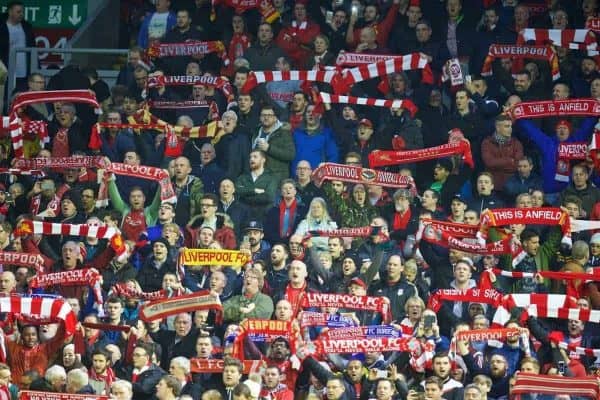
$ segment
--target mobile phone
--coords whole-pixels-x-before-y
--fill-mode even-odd
[[[562,375],[564,375],[566,371],[565,361],[559,361],[558,364],[558,372]]]
[[[428,315],[424,316],[424,328],[427,329],[431,329],[435,320],[436,317],[433,315]]]
[[[470,75],[466,75],[465,78],[465,82],[467,83],[471,83],[472,81],[472,76]]]
[[[326,14],[326,22],[329,24],[331,24],[333,19],[333,12],[331,11],[327,11]]]
[[[249,237],[248,235],[244,235],[242,240],[242,244],[244,245],[248,245],[249,243]]]
[[[388,377],[388,371],[386,370],[377,370],[377,378],[380,379],[387,379]]]
[[[357,16],[358,14],[358,6],[354,5],[351,8],[351,12],[353,16]]]

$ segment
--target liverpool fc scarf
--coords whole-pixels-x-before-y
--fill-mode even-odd
[[[16,168],[24,170],[39,170],[47,168],[106,168],[108,165],[103,157],[79,156],[72,156],[70,157],[65,157],[33,158],[29,159],[21,158],[15,158],[13,166]]]
[[[183,248],[183,250],[180,254],[180,261],[181,265],[194,266],[219,265],[224,266],[239,266],[244,265],[252,259],[247,253],[235,250],[207,249]]]
[[[111,288],[111,294],[113,295],[130,299],[130,298],[144,300],[155,300],[164,299],[168,297],[167,290],[161,290],[153,292],[144,292],[135,288],[131,286],[127,283],[118,283]]]
[[[600,112],[600,101],[593,99],[569,99],[565,100],[551,100],[545,101],[523,102],[513,105],[506,113],[514,120],[525,118],[540,118],[551,117],[574,116],[597,116]]]
[[[101,285],[101,275],[93,269],[86,268],[84,269],[78,269],[45,274],[38,274],[32,278],[29,283],[30,289],[43,288],[51,286],[90,286],[93,292],[95,299],[95,304],[99,306],[103,304]]]
[[[46,121],[38,120],[20,120],[21,128],[23,134],[39,138],[41,144],[45,144],[49,142],[48,130]],[[2,125],[0,131],[8,131],[9,133],[14,129],[18,128],[15,126],[11,126],[11,117],[2,117],[1,121]]]
[[[246,319],[240,324],[238,333],[233,344],[233,357],[240,359],[244,359],[244,342],[247,338],[264,342],[271,342],[275,339],[280,338],[285,338],[289,343],[292,354],[296,354],[296,337],[298,332],[293,330],[293,327],[290,321],[285,321],[258,319]]]
[[[398,338],[402,336],[402,332],[389,325],[374,325],[370,326],[365,326],[349,327],[334,329],[330,329],[323,332],[319,335],[319,339],[334,340],[343,339],[364,338],[362,339],[386,337],[387,338]]]
[[[492,254],[498,255],[507,254],[512,254],[516,252],[516,249],[513,249],[511,245],[511,237],[509,236],[501,240],[495,242],[487,243],[482,242],[475,239],[468,241],[469,238],[460,239],[443,230],[434,228],[432,225],[424,225],[422,237],[426,241],[436,245],[452,249],[460,250],[468,253],[485,255]]]
[[[556,80],[560,78],[560,73],[558,59],[553,49],[549,46],[521,45],[497,44],[491,44],[489,50],[489,52],[484,62],[481,73],[482,76],[491,76],[493,73],[492,64],[496,58],[509,58],[513,60],[513,64],[512,71],[513,75],[519,72],[523,67],[523,61],[527,59],[546,60],[550,64],[552,76],[552,80]]]
[[[190,372],[195,373],[222,373],[224,368],[224,359],[209,358],[209,359],[192,358],[190,360]],[[243,374],[248,374],[254,372],[260,372],[260,370],[264,368],[264,360],[240,360],[243,365]]]
[[[428,225],[432,227],[435,230],[439,230],[448,234],[456,238],[475,238],[479,230],[479,226],[446,221],[436,220],[425,218],[421,220],[421,225],[424,229]],[[417,241],[422,237],[422,232],[417,232]]]
[[[404,188],[408,188],[416,191],[413,178],[394,173],[364,168],[355,166],[332,163],[323,163],[313,171],[312,178],[317,186],[321,186],[325,180],[336,180],[345,182],[360,183],[371,185],[378,185],[386,187]]]
[[[385,61],[391,59],[402,58],[403,56],[394,55],[374,54],[356,53],[348,52],[341,50],[336,60],[336,65],[342,67],[354,67],[359,65],[368,64],[372,64],[376,63],[380,61]]]
[[[410,352],[418,345],[418,340],[414,338],[396,338],[381,337],[377,338],[362,338],[340,339],[318,339],[312,342],[315,348],[314,353],[324,356],[328,354],[368,353],[379,352],[389,352],[393,351],[404,352]]]
[[[357,296],[342,294],[316,293],[307,292],[305,296],[303,297],[301,307],[307,308],[314,307],[327,307],[348,309],[363,310],[379,312],[385,322],[389,322],[391,320],[391,316],[389,302],[386,298],[382,297],[364,296]]]
[[[502,303],[497,309],[494,315],[492,323],[492,327],[503,327],[511,318],[510,310],[517,307],[524,308],[526,312],[522,312],[521,321],[526,321],[529,312],[536,314],[538,310],[544,315],[538,315],[541,317],[548,315],[546,310],[556,310],[566,308],[573,308],[577,307],[577,299],[571,296],[554,294],[543,294],[533,293],[531,294],[512,294],[504,296]],[[529,309],[531,304],[536,309]]]
[[[450,143],[429,148],[415,150],[397,151],[375,150],[369,154],[369,164],[371,168],[392,165],[399,165],[435,159],[444,158],[456,155],[461,155],[465,163],[473,168],[474,165],[471,153],[470,143],[464,139],[455,143]]]
[[[485,241],[489,227],[494,227],[518,224],[559,225],[563,234],[563,238],[562,242],[569,245],[571,244],[571,238],[570,219],[567,213],[558,208],[546,207],[540,208],[529,208],[525,209],[507,208],[488,210],[482,213],[480,221],[480,231],[477,236],[481,240]]]
[[[76,236],[93,237],[101,239],[112,239],[119,234],[118,230],[112,227],[87,224],[72,224],[54,223],[39,221],[23,220],[15,230],[14,235],[17,236],[23,236],[32,234],[37,235],[55,235]]]
[[[146,54],[150,58],[174,57],[177,56],[193,56],[209,54],[215,52],[221,55],[225,52],[225,47],[221,41],[187,41],[189,42],[175,43],[155,43],[149,47]]]
[[[0,264],[5,265],[12,265],[23,266],[36,269],[36,271],[43,273],[44,269],[44,261],[43,257],[39,254],[35,254],[18,252],[14,252],[0,251]]]
[[[19,391],[19,399],[22,400],[89,400],[91,397],[95,400],[108,400],[109,397],[104,395],[98,395],[94,394],[93,396],[86,394],[56,393],[52,393],[37,391],[25,390]]]
[[[325,92],[320,92],[317,106],[319,102],[331,104],[349,104],[370,106],[377,107],[396,108],[400,109],[401,108],[407,110],[413,119],[418,110],[417,106],[411,101],[407,99],[402,100],[398,99],[381,99],[357,97],[351,96],[330,94]]]
[[[520,336],[521,332],[519,328],[493,328],[489,329],[482,329],[462,331],[456,333],[456,340],[477,341],[485,341],[494,340],[499,341],[516,336]]]
[[[300,323],[301,328],[317,326],[325,326],[329,328],[341,328],[353,326],[356,324],[351,318],[338,314],[323,313],[319,312],[307,311],[302,311],[298,316]]]
[[[146,322],[157,320],[184,312],[190,312],[198,310],[214,310],[216,313],[216,319],[217,323],[221,323],[222,317],[222,306],[219,298],[214,296],[207,291],[201,291],[190,294],[171,298],[152,301],[141,306],[139,314],[141,319]]]
[[[188,109],[203,108],[207,108],[211,105],[205,100],[188,100],[184,101],[148,101],[147,103],[150,108],[155,109]]]
[[[115,174],[135,177],[152,180],[158,183],[160,190],[161,202],[166,202],[175,203],[177,200],[177,196],[173,188],[168,172],[160,168],[141,165],[133,165],[118,163],[111,163],[106,170]],[[98,203],[107,204],[108,200],[108,191],[106,179],[101,182],[98,197]]]

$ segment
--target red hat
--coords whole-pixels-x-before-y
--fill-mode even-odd
[[[359,121],[359,125],[365,125],[371,128],[373,128],[373,124],[372,123],[369,119],[365,118],[364,118]]]
[[[561,120],[559,121],[558,121],[555,127],[556,129],[561,126],[566,126],[569,130],[570,133],[572,130],[572,124],[567,120]]]
[[[359,277],[355,277],[351,279],[350,284],[354,284],[358,285],[362,287],[366,290],[368,287],[368,285]]]
[[[421,0],[410,0],[409,4],[409,8],[411,6],[417,7],[420,7],[421,6],[420,1]]]

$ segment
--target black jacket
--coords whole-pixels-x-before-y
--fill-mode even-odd
[[[8,14],[7,13],[0,15],[0,60],[8,67],[9,52],[10,46],[10,41],[8,28],[6,23],[8,18]],[[33,28],[31,24],[23,20],[21,23],[26,39],[26,47],[36,47],[35,40],[33,32]],[[27,66],[29,66],[29,61],[27,61]]]
[[[161,378],[168,373],[156,365],[152,365],[149,369],[140,374],[137,378],[135,384],[132,380],[133,366],[126,367],[128,368],[120,374],[116,374],[121,378],[133,383],[133,400],[146,400],[152,398],[156,392],[155,388]]]
[[[176,343],[176,332],[169,330],[159,330],[158,332],[150,333],[150,335],[154,341],[160,344],[162,349],[161,362],[161,367],[166,370],[168,370],[172,358],[180,356],[191,358],[195,356],[196,354],[195,346],[199,331],[196,329],[191,329],[189,333],[178,341]]]

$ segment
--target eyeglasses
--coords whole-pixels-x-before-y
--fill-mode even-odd
[[[275,117],[275,114],[260,114],[261,119],[263,117]]]

